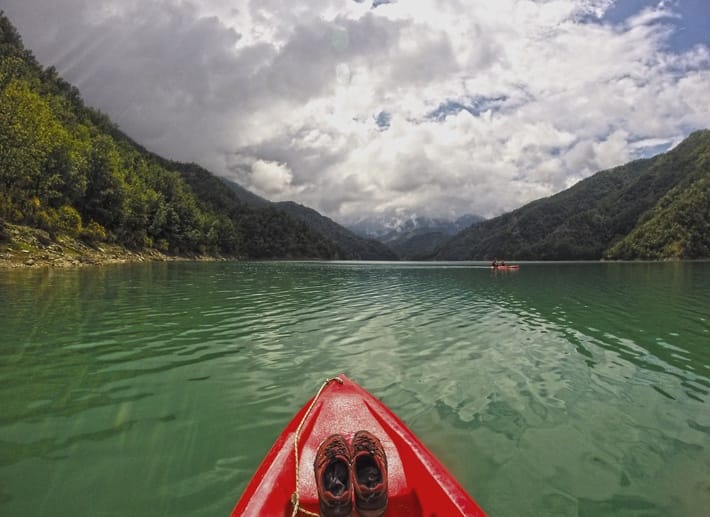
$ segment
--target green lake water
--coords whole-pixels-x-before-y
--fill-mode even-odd
[[[710,505],[710,263],[583,263],[523,264],[521,271],[496,273],[476,263],[161,263],[68,270],[0,271],[0,516],[226,516],[282,427],[328,377],[343,371],[390,406],[455,475],[490,516],[707,516]]]

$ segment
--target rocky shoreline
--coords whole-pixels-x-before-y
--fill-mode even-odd
[[[133,251],[114,244],[101,243],[100,245],[91,246],[82,241],[65,236],[52,239],[46,231],[24,226],[12,225],[6,223],[0,236],[0,269],[49,267],[54,268],[62,268],[157,261],[165,262],[170,261],[201,260],[213,261],[226,260],[220,257],[200,256],[180,256],[168,255],[156,249]]]

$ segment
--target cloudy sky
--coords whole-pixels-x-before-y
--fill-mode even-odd
[[[86,102],[109,114],[125,132],[151,150],[177,160],[194,161],[270,199],[300,201],[343,223],[368,214],[395,213],[453,217],[469,213],[493,216],[561,190],[599,170],[664,151],[695,129],[710,127],[710,4],[709,0],[419,0],[0,0],[0,5],[43,65],[54,65],[64,78],[79,87]]]

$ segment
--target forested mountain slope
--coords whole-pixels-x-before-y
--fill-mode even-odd
[[[641,221],[630,234],[616,244],[605,254],[606,258],[615,259],[705,258],[710,257],[710,176],[706,174],[685,187],[672,189],[651,211],[645,214]],[[706,162],[705,169],[710,168],[710,163]],[[706,161],[710,156],[706,156]]]
[[[243,203],[249,206],[262,208],[270,205],[272,202],[257,195],[243,187],[239,184],[231,180],[224,178],[220,178],[230,190],[234,192],[239,200]]]
[[[659,258],[708,258],[708,238],[710,225],[708,179],[710,175],[710,130],[695,131],[673,150],[650,159],[638,160],[617,168],[600,172],[553,196],[535,201],[509,213],[475,225],[454,237],[440,248],[431,258],[452,260],[471,259],[489,260],[494,258],[544,260],[622,258],[628,259]]]
[[[348,258],[360,260],[398,260],[397,254],[387,246],[376,240],[360,236],[313,209],[291,201],[271,202],[251,192],[232,180],[222,179],[232,192],[236,194],[239,200],[249,206],[258,208],[273,207],[284,212],[294,219],[301,221],[307,226],[335,243],[344,253]]]
[[[336,243],[351,258],[361,260],[398,260],[398,256],[388,246],[374,239],[366,239],[356,235],[342,226],[312,209],[293,202],[276,202],[273,206],[283,211],[292,217],[302,221],[309,227]]]
[[[78,90],[59,77],[53,68],[43,69],[29,50],[24,49],[20,36],[7,18],[0,12],[0,227],[4,221],[44,229],[53,237],[67,235],[95,245],[104,242],[119,244],[134,250],[153,248],[172,254],[213,254],[257,258],[350,258],[338,246],[303,223],[272,207],[254,209],[240,202],[237,196],[221,181],[196,165],[174,163],[148,152],[125,135],[103,114],[84,105]]]

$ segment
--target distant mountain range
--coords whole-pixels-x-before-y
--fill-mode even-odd
[[[411,214],[406,216],[398,215],[381,215],[377,217],[369,217],[361,219],[348,226],[350,230],[359,235],[376,239],[390,247],[401,259],[415,260],[429,256],[441,245],[453,236],[474,224],[484,220],[481,216],[468,214],[453,220],[425,217]]]
[[[455,220],[451,220],[443,218],[434,218],[422,216],[413,213],[408,215],[388,214],[364,217],[346,225],[346,227],[355,233],[364,237],[375,238],[383,242],[392,241],[403,235],[415,233],[419,231],[439,231],[451,235],[458,233],[472,224],[485,219],[476,215],[465,215]]]

